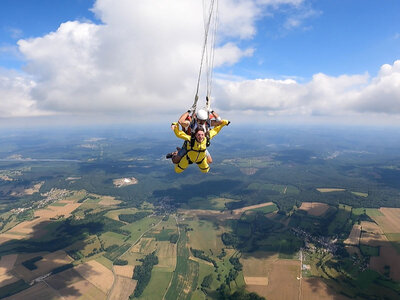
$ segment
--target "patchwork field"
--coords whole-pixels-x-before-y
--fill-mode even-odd
[[[300,207],[299,210],[303,210],[307,212],[309,215],[316,216],[320,216],[324,215],[329,208],[329,205],[325,203],[313,202],[303,202]]]
[[[72,199],[80,197],[80,193],[75,193],[79,196],[72,196],[60,201],[51,204],[59,204],[57,205],[50,205],[43,209],[36,210],[34,213],[34,219],[30,221],[25,221],[18,224],[6,232],[0,234],[0,242],[5,242],[11,239],[20,239],[29,238],[33,237],[38,238],[46,234],[45,225],[49,223],[52,219],[56,219],[62,217],[68,218],[74,210],[81,206],[81,203],[76,203]]]

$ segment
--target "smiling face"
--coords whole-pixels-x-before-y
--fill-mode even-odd
[[[204,131],[200,130],[198,130],[195,135],[196,140],[200,143],[204,140],[205,136],[205,135]]]

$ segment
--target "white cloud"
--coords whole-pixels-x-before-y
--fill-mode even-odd
[[[203,25],[201,0],[171,0],[167,1],[151,0],[141,1],[119,0],[117,4],[110,0],[98,0],[92,10],[103,23],[99,25],[76,21],[66,22],[60,25],[58,30],[41,37],[18,41],[19,49],[26,59],[25,74],[2,74],[0,78],[0,117],[25,116],[53,113],[86,114],[125,114],[133,117],[144,116],[149,120],[168,114],[175,115],[190,107],[193,101],[202,46]],[[372,79],[368,74],[346,75],[334,77],[321,73],[315,74],[309,82],[301,83],[294,79],[279,80],[271,78],[249,80],[238,78],[233,74],[218,74],[214,87],[214,107],[223,113],[245,111],[248,116],[260,114],[289,116],[300,115],[321,115],[332,116],[367,113],[400,114],[400,62],[396,61],[393,65],[384,65],[378,75]],[[256,32],[255,23],[265,12],[266,6],[276,9],[279,5],[299,7],[304,4],[304,0],[220,0],[220,34],[216,51],[215,66],[233,65],[244,57],[251,56],[255,50],[251,48],[242,48],[240,39],[251,39]],[[292,26],[298,25],[308,16],[305,11],[305,16]]]
[[[28,79],[20,74],[13,71],[1,70],[0,68],[0,93],[1,97],[0,102],[0,117],[14,117],[37,116],[45,114],[37,110],[35,106],[35,102],[30,95],[30,90],[36,85],[33,81]]]
[[[302,84],[292,79],[281,80],[269,79],[245,80],[219,80],[215,89],[218,108],[228,111],[263,111],[269,115],[284,115],[288,116],[297,115],[322,115],[329,116],[352,115],[369,113],[374,114],[379,113],[387,115],[394,114],[400,114],[400,59],[392,65],[383,65],[378,75],[372,79],[368,74],[354,75],[344,75],[336,77],[332,77],[321,73],[314,75],[311,81]]]

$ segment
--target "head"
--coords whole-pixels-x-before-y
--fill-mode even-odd
[[[205,134],[204,130],[200,127],[198,127],[195,132],[195,138],[200,144],[205,138]]]
[[[196,114],[198,123],[202,125],[206,122],[208,118],[208,114],[206,110],[202,109],[200,109]]]

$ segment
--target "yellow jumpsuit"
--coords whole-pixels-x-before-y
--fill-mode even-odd
[[[175,126],[174,132],[177,137],[187,141],[186,145],[187,149],[187,154],[182,158],[178,164],[175,164],[175,172],[180,173],[184,171],[188,166],[191,162],[197,164],[201,171],[201,172],[206,173],[209,171],[209,167],[206,156],[205,152],[207,147],[207,141],[206,137],[200,144],[196,139],[192,148],[191,146],[191,136],[179,129],[179,126]],[[223,127],[228,124],[228,120],[222,120],[222,124],[213,128],[209,132],[208,130],[209,136],[209,141],[216,135],[217,135],[222,128]]]

